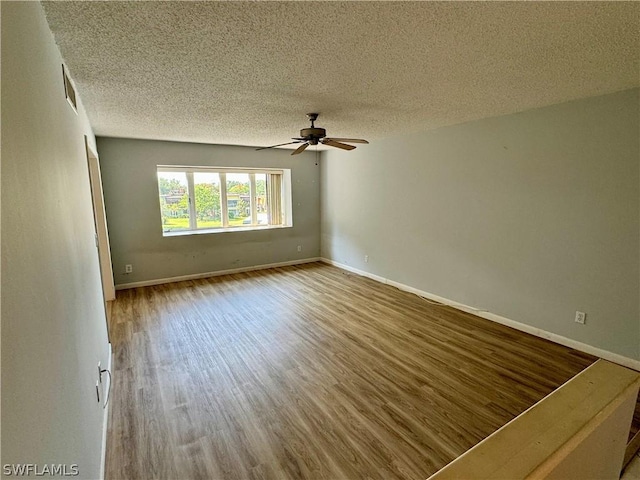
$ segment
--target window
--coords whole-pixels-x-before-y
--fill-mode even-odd
[[[157,171],[160,207],[163,235],[168,236],[197,233],[213,233],[240,230],[249,230],[288,227],[292,225],[290,185],[290,169],[270,169],[158,166]]]

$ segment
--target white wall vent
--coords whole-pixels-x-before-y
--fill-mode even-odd
[[[65,93],[65,97],[73,109],[77,115],[77,106],[76,93],[74,88],[66,72],[64,65],[62,65],[63,80]]]

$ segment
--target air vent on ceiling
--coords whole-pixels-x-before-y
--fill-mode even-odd
[[[65,96],[67,100],[73,109],[77,115],[77,108],[76,93],[74,88],[65,70],[64,64],[62,66],[63,80],[64,84]]]

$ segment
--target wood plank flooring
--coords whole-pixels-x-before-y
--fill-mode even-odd
[[[629,435],[629,442],[640,430],[640,393],[637,399],[636,405]]]
[[[110,330],[114,353],[114,379],[108,436],[106,478],[111,479],[289,479],[424,479],[591,364],[596,358],[426,300],[325,264],[315,263],[122,291],[113,303]]]

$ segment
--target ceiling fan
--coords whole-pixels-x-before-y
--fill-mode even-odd
[[[268,149],[281,146],[302,143],[291,155],[301,154],[309,145],[317,145],[318,143],[346,150],[352,150],[357,147],[342,142],[368,144],[369,142],[363,139],[355,139],[326,137],[326,130],[323,128],[315,127],[314,123],[319,115],[318,113],[308,113],[307,116],[311,123],[311,127],[300,130],[300,137],[292,138],[293,142],[291,142],[255,149],[258,150]]]

